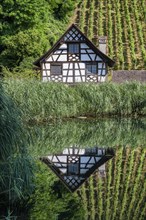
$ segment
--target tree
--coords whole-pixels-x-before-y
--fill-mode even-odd
[[[63,2],[60,0],[51,1],[47,0],[1,0],[0,13],[0,58],[0,62],[3,66],[7,67],[11,70],[15,67],[20,66],[23,62],[28,63],[24,60],[35,60],[41,55],[49,49],[55,42],[65,29],[66,17],[71,10],[73,10],[75,4],[73,0],[68,0]],[[57,18],[62,19],[60,22]],[[30,66],[30,63],[27,64]]]
[[[48,0],[49,4],[51,5],[51,9],[52,9],[55,16],[55,17],[63,20],[65,18],[70,15],[70,14],[73,10],[75,8],[75,4],[76,4],[74,0],[67,0],[63,1],[61,0],[57,0],[51,1],[53,0]]]
[[[1,22],[0,31],[0,46],[1,44],[0,51],[0,62],[5,66],[12,68],[20,64],[22,60],[26,57],[36,57],[42,53],[43,53],[47,46],[48,41],[46,36],[47,34],[47,26],[49,11],[49,7],[48,3],[44,0],[2,0],[0,8],[0,24]]]

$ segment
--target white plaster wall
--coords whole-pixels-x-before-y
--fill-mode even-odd
[[[82,48],[89,48],[87,44],[85,43],[81,43],[80,46]]]
[[[102,61],[102,60],[98,55],[96,58],[96,61]]]
[[[53,53],[56,54],[60,54],[61,52],[61,50],[57,50]]]
[[[98,63],[98,68],[103,68],[101,67],[105,68],[105,62],[104,64],[102,63]]]
[[[102,70],[98,70],[98,74],[100,77],[101,73],[103,77],[106,73],[106,70],[104,69]]]
[[[43,77],[42,80],[44,82],[48,82],[49,81],[47,77]]]
[[[50,76],[50,70],[43,70],[43,77],[48,76]]]
[[[88,55],[86,54],[81,54],[81,61],[90,61],[90,59]]]
[[[80,68],[84,68],[85,70],[85,63],[79,63]]]
[[[90,49],[88,49],[87,52],[90,53],[94,53],[94,51]]]
[[[73,77],[68,77],[67,80],[68,83],[73,83]]]
[[[69,65],[69,63],[63,63],[63,69],[68,69]]]
[[[81,77],[75,77],[75,82],[81,82]]]
[[[67,44],[63,44],[58,48],[63,49],[67,49]]]
[[[52,55],[54,61],[58,60],[57,59],[60,55]]]
[[[43,69],[50,69],[50,63],[43,63],[42,66]]]
[[[95,60],[95,56],[97,55],[94,54],[90,54],[91,59],[94,61]]]
[[[86,53],[86,50],[82,49],[81,48],[81,53]]]
[[[73,70],[69,70],[68,72],[68,76],[73,76]]]
[[[67,55],[65,54],[64,54],[60,55],[60,57],[58,58],[58,62],[61,61],[67,61]]]
[[[98,82],[105,82],[106,81],[106,77],[104,76],[98,76]]]

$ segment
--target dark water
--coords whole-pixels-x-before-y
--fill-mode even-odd
[[[34,193],[30,198],[27,204],[21,212],[12,213],[20,220],[83,220],[145,220],[146,206],[145,202],[146,190],[146,119],[101,119],[99,120],[77,120],[38,125],[28,126],[28,130],[31,138],[29,150],[31,155],[35,162],[35,189]]]
[[[62,220],[79,219],[100,220],[123,220],[127,219],[132,220],[144,220],[146,211],[145,199],[146,189],[145,173],[146,169],[146,119],[125,119],[121,120],[117,119],[111,119],[109,120],[87,121],[72,121],[48,125],[36,126],[30,129],[34,142],[30,148],[31,153],[36,159],[38,168],[36,172],[36,192],[31,198],[33,205],[29,213],[29,219],[45,220],[49,219],[53,220],[57,219]],[[39,161],[39,156],[42,159]]]

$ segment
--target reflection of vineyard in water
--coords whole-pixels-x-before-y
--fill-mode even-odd
[[[121,147],[117,149],[115,158],[107,162],[106,167],[106,178],[99,178],[96,172],[82,187],[78,192],[82,199],[86,212],[86,218],[91,220],[96,219],[102,219],[107,220],[111,219],[116,220],[123,220],[128,219],[139,220],[143,220],[145,216],[146,210],[145,200],[146,184],[145,180],[146,158],[146,150],[140,147],[133,149],[129,147],[125,148]]]
[[[32,151],[32,155],[38,157],[60,152],[64,149],[74,145],[82,148],[89,147],[101,146],[110,147],[114,147],[115,155],[113,159],[107,161],[105,168],[105,175],[97,171],[74,193],[69,193],[56,175],[44,164],[40,162],[37,172],[36,183],[36,191],[32,198],[33,203],[33,207],[30,212],[30,219],[35,219],[39,220],[46,219],[67,219],[112,220],[123,220],[127,219],[144,220],[145,208],[144,198],[146,185],[144,177],[144,172],[146,169],[146,150],[145,146],[146,140],[146,119],[124,119],[106,119],[84,121],[80,120],[54,123],[47,125],[33,126],[29,130],[33,140]]]
[[[95,43],[97,43],[97,37],[104,35],[108,37],[108,55],[116,60],[116,69],[143,69],[145,65],[146,61],[145,40],[146,36],[145,35],[145,0],[138,1],[136,0],[130,1],[132,0],[121,0],[123,1],[118,0],[114,1],[115,0],[100,0],[102,1],[94,0],[83,0],[80,4],[77,11],[77,15],[76,22],[84,33]]]
[[[70,220],[68,219],[97,220],[101,219],[106,220],[123,220],[127,219],[131,220],[144,220],[146,208],[145,201],[145,194],[146,184],[145,179],[146,157],[146,149],[141,147],[117,147],[115,157],[106,163],[106,175],[101,178],[97,170],[74,194],[68,192],[63,184],[58,180],[57,176],[50,171],[44,164],[40,163],[39,169],[37,173],[37,180],[36,191],[32,199],[34,205],[30,212],[30,219],[44,220],[48,219],[52,220],[59,219],[63,219]]]

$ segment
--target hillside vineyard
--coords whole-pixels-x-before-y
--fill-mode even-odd
[[[145,48],[146,42],[145,7],[145,0],[139,0],[141,1],[133,0],[122,0],[124,1],[116,0],[100,0],[102,1],[94,0],[84,0],[78,5],[75,22],[80,28],[87,36],[97,47],[98,41],[97,36],[107,36],[108,40],[108,55],[116,61],[115,69],[145,69],[146,65],[146,52]]]

